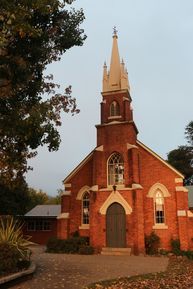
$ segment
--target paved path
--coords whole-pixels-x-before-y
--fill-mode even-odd
[[[63,288],[68,289],[80,289],[88,284],[102,280],[110,279],[153,272],[163,271],[167,269],[168,259],[163,257],[153,257],[131,256],[114,256],[92,255],[87,256],[83,255],[50,254],[44,252],[43,247],[33,248],[33,258],[37,265],[37,271],[32,279],[11,287],[13,289],[59,289]]]

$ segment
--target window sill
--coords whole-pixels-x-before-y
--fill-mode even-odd
[[[118,183],[120,184],[115,184],[116,188],[117,189],[121,189],[125,188],[125,185],[122,183]],[[113,190],[113,185],[108,185],[108,187],[106,188]]]
[[[83,225],[79,226],[79,229],[89,229],[90,227],[90,225],[88,224],[81,224]]]
[[[153,227],[153,229],[168,229],[168,226],[164,224],[155,224]]]
[[[116,116],[109,116],[108,118],[109,120],[114,119],[119,119],[123,116],[118,115]]]

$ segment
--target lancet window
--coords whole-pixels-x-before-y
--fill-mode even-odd
[[[119,153],[115,153],[109,158],[108,163],[108,185],[113,185],[124,184],[124,164],[122,156]]]
[[[155,219],[155,224],[164,224],[165,222],[164,204],[164,198],[163,193],[159,190],[157,190],[157,191],[154,198],[154,203]]]
[[[120,109],[119,104],[115,101],[113,101],[110,106],[110,116],[119,116],[120,114]]]
[[[82,224],[89,224],[89,210],[90,200],[90,196],[88,192],[85,192],[84,196],[83,194],[82,203]]]

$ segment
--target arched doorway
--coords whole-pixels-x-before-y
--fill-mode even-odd
[[[118,248],[126,247],[126,216],[124,208],[118,203],[114,202],[116,203],[111,204],[107,210],[106,217],[106,243],[107,247],[111,247]]]

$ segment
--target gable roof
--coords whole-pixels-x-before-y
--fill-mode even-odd
[[[74,170],[72,170],[72,171],[63,181],[64,184],[68,182],[70,179],[71,178],[87,163],[91,158],[93,155],[95,149],[91,151],[91,153],[84,158],[77,167],[76,166]]]
[[[143,148],[143,149],[147,151],[156,158],[160,161],[166,166],[177,174],[182,178],[184,178],[184,175],[182,174],[172,166],[166,161],[153,151],[148,147],[138,140],[137,139],[137,144]]]
[[[61,205],[38,205],[32,209],[27,213],[26,212],[25,217],[57,217],[61,212]]]

